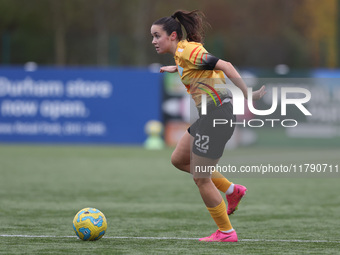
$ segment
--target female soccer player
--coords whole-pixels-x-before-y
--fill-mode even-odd
[[[226,143],[233,134],[234,126],[230,125],[213,125],[213,120],[218,119],[229,120],[228,123],[235,122],[232,105],[226,89],[215,84],[226,84],[224,73],[243,93],[247,99],[247,87],[231,63],[221,60],[207,52],[203,45],[203,14],[196,10],[191,12],[183,11],[176,11],[171,17],[164,17],[154,22],[151,28],[152,42],[158,54],[171,53],[174,57],[177,66],[167,66],[161,67],[160,72],[178,72],[184,84],[194,100],[200,115],[199,119],[193,123],[178,143],[171,157],[172,164],[180,170],[191,173],[207,208],[218,227],[217,231],[210,236],[199,239],[200,241],[217,242],[238,242],[238,237],[230,222],[228,215],[232,214],[247,190],[244,186],[231,183],[220,173],[216,171],[206,171],[217,164],[222,155]],[[253,100],[259,100],[265,93],[265,87],[253,92]],[[225,192],[228,203],[228,211],[219,191]],[[186,31],[186,39],[183,39],[182,24]],[[202,98],[206,102],[202,103]]]

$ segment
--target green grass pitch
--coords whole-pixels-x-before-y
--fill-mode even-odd
[[[170,162],[171,150],[149,151],[137,147],[51,146],[8,145],[2,144],[0,148],[0,254],[253,254],[338,254],[340,249],[340,179],[335,177],[329,178],[314,178],[310,176],[306,178],[274,178],[238,176],[231,180],[247,186],[248,191],[237,212],[230,217],[240,239],[239,243],[201,243],[193,239],[209,235],[216,230],[216,226],[208,213],[190,176],[175,169]],[[254,162],[272,162],[273,164],[306,163],[323,159],[329,164],[339,164],[340,150],[335,148],[306,149],[298,148],[253,148],[231,150],[225,153],[225,159],[236,165]],[[76,238],[72,226],[72,221],[75,214],[84,207],[94,207],[100,209],[105,215],[108,221],[108,229],[103,239],[95,242],[84,242]]]

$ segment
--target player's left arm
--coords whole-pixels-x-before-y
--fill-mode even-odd
[[[219,59],[216,63],[214,70],[219,70],[223,71],[228,78],[239,88],[240,88],[243,93],[245,98],[247,99],[247,86],[243,80],[240,75],[231,63],[223,60]],[[259,90],[253,92],[252,96],[253,100],[258,100],[262,98],[266,93],[264,84]]]
[[[165,72],[173,73],[177,72],[177,66],[164,66],[160,68],[160,72],[162,73]]]

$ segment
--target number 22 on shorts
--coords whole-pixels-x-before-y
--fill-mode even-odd
[[[196,134],[195,146],[198,146],[196,147],[206,150],[210,149],[209,148],[209,144],[208,146],[209,140],[209,136],[205,135],[202,135],[202,136],[198,134]]]

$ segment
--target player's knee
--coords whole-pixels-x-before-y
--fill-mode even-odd
[[[206,184],[207,183],[211,181],[211,180],[210,178],[194,177],[193,178],[193,179],[196,185],[199,187]]]
[[[183,161],[178,157],[177,153],[173,152],[175,153],[172,153],[171,160],[172,165],[181,170],[183,166]]]
[[[179,163],[175,154],[176,153],[172,153],[171,158],[171,162],[173,166],[177,167],[178,163]]]

